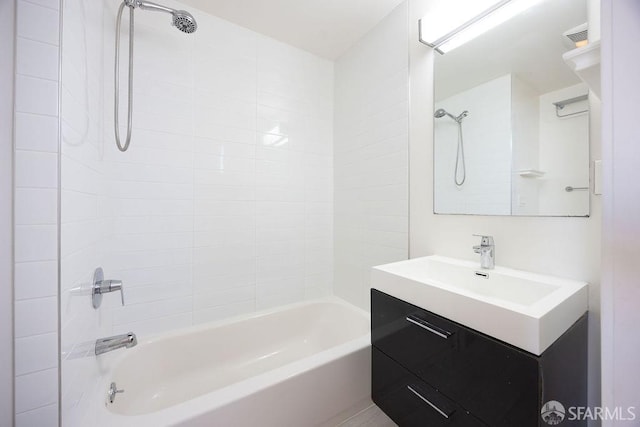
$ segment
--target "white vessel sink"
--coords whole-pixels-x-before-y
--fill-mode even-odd
[[[490,270],[479,269],[479,263],[433,255],[374,267],[372,271],[371,287],[532,353],[539,356],[576,321],[588,310],[588,284],[584,282],[553,277],[500,267]]]

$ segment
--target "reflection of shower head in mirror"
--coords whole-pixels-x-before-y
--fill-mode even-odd
[[[437,110],[436,110],[434,114],[434,118],[441,118],[445,116],[445,115],[448,116],[458,123],[462,123],[461,122],[464,118],[468,116],[469,112],[465,110],[458,116],[457,117],[449,113],[445,110],[441,108]]]
[[[469,115],[468,110],[464,110],[461,114],[456,117],[445,110],[445,109],[441,108],[434,111],[434,118],[438,119],[447,116],[454,120],[458,125],[458,140],[455,166],[454,173],[454,182],[457,187],[461,187],[464,183],[466,179],[466,171],[464,151],[464,145],[462,127],[462,120]],[[461,179],[457,178],[461,169]]]
[[[439,109],[435,111],[434,116],[436,118],[440,118],[447,114],[447,112],[443,109]]]

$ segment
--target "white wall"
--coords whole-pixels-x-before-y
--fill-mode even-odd
[[[640,350],[640,336],[637,331],[640,320],[638,305],[640,301],[640,287],[637,280],[640,275],[640,245],[638,241],[640,230],[640,182],[637,178],[638,165],[640,161],[640,132],[637,117],[637,102],[640,97],[640,84],[637,77],[640,73],[640,58],[629,52],[637,52],[637,45],[640,40],[640,3],[633,0],[604,0],[602,4],[602,67],[604,196],[603,228],[604,234],[602,296],[602,384],[603,404],[609,408],[635,406],[638,412],[638,385],[640,381],[640,372],[637,361]],[[621,426],[633,424],[625,421],[609,421],[604,426]]]
[[[57,199],[58,177],[58,112],[59,24],[60,20],[59,0],[35,2],[21,1],[17,1],[16,38],[15,124],[14,135],[15,146],[14,213],[14,302],[15,366],[15,426],[58,426],[58,285],[57,264],[58,254]]]
[[[435,210],[440,213],[452,214],[469,212],[499,215],[507,215],[511,213],[512,129],[511,114],[512,92],[512,75],[505,75],[435,102],[435,109],[443,108],[451,114],[457,116],[466,110],[470,114],[462,120],[462,132],[464,144],[464,160],[466,168],[466,179],[460,187],[454,180],[458,153],[459,133],[458,125],[454,120],[447,116],[435,120],[435,132],[434,155],[438,159],[434,166],[434,174]],[[462,154],[458,161],[457,182],[462,181]]]
[[[335,263],[334,290],[335,294],[364,308],[369,306],[369,279],[371,266],[406,259],[408,255],[408,68],[407,36],[408,28],[408,3],[404,2],[336,61],[335,94],[335,234]]]
[[[83,0],[66,0],[64,14],[62,89],[62,282],[63,420],[66,425],[82,425],[86,398],[99,377],[100,368],[91,352],[96,338],[133,330],[141,340],[152,334],[332,293],[333,273],[333,63],[180,4],[168,3],[174,8],[191,10],[198,22],[198,32],[187,36],[169,25],[168,16],[136,10],[134,117],[133,138],[128,152],[117,151],[113,135],[113,86],[112,79],[115,2],[104,0],[101,7],[88,7]],[[123,279],[127,304],[121,308],[119,295],[104,295],[102,308],[93,310],[87,292],[95,268],[102,265],[108,278]],[[121,135],[126,134],[126,46],[121,61]],[[127,42],[124,19],[122,44]]]
[[[600,247],[601,209],[599,197],[591,197],[591,218],[559,218],[467,216],[433,215],[432,143],[433,121],[421,119],[433,115],[433,50],[418,42],[417,25],[410,25],[412,30],[409,37],[411,64],[410,72],[411,80],[410,173],[410,216],[411,220],[410,251],[411,258],[431,254],[437,254],[472,260],[479,260],[470,248],[479,241],[472,234],[486,234],[494,236],[497,248],[496,252],[497,264],[505,266],[588,281],[590,285],[590,339],[589,365],[590,403],[596,406],[599,402],[600,390],[599,354],[600,312],[599,286],[600,280]],[[591,100],[591,155],[598,159],[600,155],[599,121],[595,119],[600,115],[599,102]],[[428,13],[434,2],[426,0],[411,0],[410,5],[410,22],[414,23]]]
[[[0,49],[4,57],[0,64],[0,317],[0,425],[9,426],[13,424],[14,413],[13,390],[14,375],[13,364],[13,236],[12,228],[13,208],[13,115],[14,70],[15,20],[15,1],[2,1],[0,5]]]
[[[583,167],[589,162],[589,153],[588,146],[590,113],[561,118],[556,117],[556,109],[553,102],[580,96],[588,92],[588,88],[583,84],[579,84],[540,95],[539,101],[540,133],[539,154],[539,168],[546,173],[543,178],[539,180],[539,213],[551,215],[571,215],[580,216],[588,214],[589,192],[578,190],[571,192],[565,190],[566,186],[579,187],[589,187],[589,171]],[[581,101],[567,106],[561,110],[560,115],[566,115],[588,110],[589,106],[588,101]],[[599,120],[598,116],[593,119]]]

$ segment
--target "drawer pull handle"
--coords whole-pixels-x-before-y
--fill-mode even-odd
[[[412,316],[407,316],[406,319],[407,321],[420,327],[428,331],[445,339],[448,339],[451,334],[450,332],[440,330],[436,327],[430,324],[423,320],[416,318]]]
[[[422,396],[422,395],[409,385],[407,385],[408,390],[410,391],[423,401],[426,403],[441,415],[446,418],[448,419],[450,415],[446,413],[439,408],[434,404],[426,398]]]

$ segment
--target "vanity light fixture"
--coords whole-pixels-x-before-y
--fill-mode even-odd
[[[473,39],[544,0],[506,0],[494,1],[488,8],[460,25],[450,26],[442,25],[442,17],[440,13],[433,13],[419,20],[419,41],[433,48],[442,54],[450,51]],[[450,23],[456,23],[453,19]],[[451,11],[449,13],[460,13]]]

